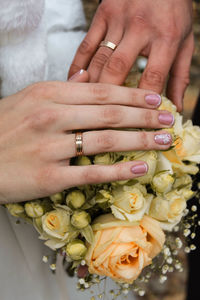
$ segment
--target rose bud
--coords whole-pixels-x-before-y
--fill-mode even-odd
[[[61,204],[63,200],[63,196],[62,193],[57,193],[55,194],[50,196],[51,201],[55,203],[53,204]]]
[[[86,156],[80,156],[76,158],[75,164],[79,166],[82,166],[91,165],[91,163],[90,159]]]
[[[85,202],[86,201],[85,196],[82,192],[78,190],[75,190],[71,192],[67,195],[66,200],[66,204],[70,207],[74,209],[77,209],[81,207]]]
[[[95,155],[94,159],[93,163],[94,161],[94,164],[103,165],[108,165],[112,164],[112,160],[109,153],[105,153],[107,154],[101,154]]]
[[[27,215],[28,216],[32,218],[36,218],[40,217],[45,213],[44,208],[41,204],[41,202],[39,201],[30,201],[32,202],[27,202],[24,207]]]
[[[71,218],[71,223],[74,227],[78,229],[82,229],[89,225],[90,221],[91,223],[91,218],[89,214],[87,212],[83,211],[78,211],[74,212],[74,213]]]
[[[17,204],[6,204],[6,207],[11,215],[17,217],[18,217],[22,214],[24,213],[24,209],[23,205],[19,204],[15,203]]]
[[[80,239],[75,239],[75,240],[69,243],[66,248],[66,252],[69,257],[73,260],[78,260],[83,259],[86,254],[87,250],[87,248],[83,242],[84,241],[78,240]]]

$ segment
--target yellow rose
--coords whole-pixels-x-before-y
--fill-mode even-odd
[[[158,222],[147,216],[144,216],[142,220],[138,223],[132,223],[128,221],[121,221],[116,219],[110,214],[108,215],[103,215],[96,219],[95,224],[93,228],[94,232],[94,242],[90,245],[87,253],[85,259],[89,268],[89,272],[93,274],[97,274],[101,276],[108,276],[117,281],[131,283],[139,276],[144,267],[145,267],[151,263],[153,258],[161,251],[166,237],[160,227]]]
[[[113,190],[113,204],[111,205],[111,209],[114,216],[118,219],[125,220],[129,220],[130,222],[135,221],[141,220],[145,213],[148,209],[150,205],[153,195],[147,194],[146,187],[140,184],[134,184],[136,185],[128,186],[122,186],[117,188]]]
[[[150,208],[149,213],[148,215],[160,221],[160,225],[162,229],[166,230],[171,231],[177,223],[179,223],[183,215],[184,210],[186,207],[186,201],[190,199],[194,194],[194,192],[189,189],[184,188],[179,190],[177,189],[172,191],[164,195],[156,197],[152,200]]]
[[[48,240],[45,244],[54,250],[63,246],[73,238],[74,238],[78,235],[77,231],[73,229],[70,223],[70,215],[68,211],[64,209],[58,208],[47,213],[41,218],[41,220],[43,233],[41,238],[48,239]]]
[[[169,192],[172,188],[174,181],[174,180],[173,176],[166,171],[157,174],[153,177],[152,184],[152,188],[158,193],[165,193]]]

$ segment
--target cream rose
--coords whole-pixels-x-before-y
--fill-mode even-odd
[[[176,113],[176,107],[170,100],[163,96],[162,97],[162,102],[158,109],[161,110],[165,110],[171,112],[174,116]]]
[[[111,209],[114,216],[118,219],[125,220],[129,220],[130,222],[135,221],[141,220],[145,213],[148,209],[150,205],[153,195],[147,193],[145,186],[141,185],[140,183],[130,186],[122,186],[117,188],[112,191],[113,197],[113,204],[111,205]]]
[[[113,215],[110,214],[104,215],[97,218],[93,226],[95,242],[90,245],[87,253],[85,259],[89,268],[90,273],[104,276],[108,276],[117,281],[131,283],[137,278],[145,266],[149,265],[154,257],[161,251],[165,240],[165,236],[159,225],[159,223],[150,217],[146,216],[138,223],[117,220]]]
[[[189,174],[194,175],[198,173],[199,169],[194,163],[186,164],[181,160],[177,154],[177,153],[174,148],[168,151],[164,151],[163,154],[169,161],[171,164],[174,172],[181,176],[188,173]]]
[[[45,239],[49,239],[45,243],[46,245],[54,250],[60,248],[68,243],[71,239],[75,238],[78,234],[78,232],[71,226],[70,219],[70,215],[68,211],[64,209],[58,208],[56,208],[56,209],[49,212],[42,216],[41,221],[41,227],[42,231],[41,238]]]
[[[182,123],[182,116],[178,115],[174,128],[174,131],[176,138],[173,144],[173,149],[170,150],[163,153],[168,160],[172,163],[173,170],[180,175],[186,173],[192,174],[196,174],[199,170],[196,164],[200,162],[200,128],[197,126],[193,126],[191,120],[187,121],[183,126]],[[185,164],[184,161],[189,161],[191,164]]]
[[[156,151],[145,151],[147,152],[138,151],[138,153],[135,157],[134,159],[137,160],[145,161],[148,165],[148,170],[147,174],[141,177],[138,177],[137,180],[139,182],[142,184],[147,184],[151,182],[156,170],[157,164],[157,160],[158,156]]]
[[[188,120],[184,125],[177,128],[176,133],[178,136],[174,143],[175,149],[177,155],[181,160],[185,160],[196,163],[200,163],[200,128],[197,126],[193,126],[192,121]]]
[[[190,199],[194,194],[194,192],[189,189],[185,188],[179,190],[177,189],[172,191],[164,195],[156,197],[152,200],[150,208],[149,213],[148,215],[158,220],[160,223],[161,228],[165,230],[171,231],[177,223],[179,223],[183,215],[183,212],[186,207],[186,201]]]
[[[174,181],[174,177],[167,171],[163,171],[163,172],[156,174],[153,178],[152,183],[152,187],[156,192],[157,193],[165,193],[169,192],[172,188]]]

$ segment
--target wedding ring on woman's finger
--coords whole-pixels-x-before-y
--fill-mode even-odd
[[[116,49],[117,45],[112,42],[105,40],[101,42],[99,47],[106,47],[112,49],[114,51]]]
[[[76,132],[75,135],[75,144],[76,152],[76,156],[82,156],[83,154],[83,136],[82,132]]]
[[[101,153],[112,152],[132,151],[139,150],[167,150],[170,146],[172,142],[172,138],[170,134],[166,131],[154,131],[150,132],[138,131],[131,131],[109,130],[104,130],[94,131],[84,131],[84,152],[83,149],[83,144],[82,137],[79,136],[80,132],[76,134],[77,140],[76,148],[72,147],[74,144],[74,134],[70,134],[65,137],[64,144],[56,144],[56,151],[55,151],[59,159],[63,159],[81,155],[89,155],[93,155]]]

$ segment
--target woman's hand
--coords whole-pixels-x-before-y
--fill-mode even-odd
[[[167,95],[177,106],[180,111],[182,108],[182,103],[183,95],[189,81],[189,71],[193,50],[192,17],[192,0],[130,0],[103,0],[97,11],[90,29],[78,50],[72,64],[69,75],[70,76],[81,68],[88,69],[90,77],[90,82],[97,82],[119,84],[123,83],[138,55],[149,57],[147,66],[141,78],[139,86],[140,88],[152,90],[158,93],[162,92],[166,80],[169,72],[171,70],[168,84]],[[115,51],[105,47],[98,48],[102,40],[108,40],[118,45]]]
[[[74,130],[86,130],[83,134],[83,148],[85,156],[110,151],[127,151],[132,150],[167,149],[171,143],[171,136],[166,132],[161,131],[151,132],[136,132],[113,130],[117,128],[125,128],[129,127],[142,128],[155,128],[170,127],[174,120],[170,113],[156,110],[160,103],[160,96],[148,91],[117,86],[106,84],[76,83],[72,82],[50,82],[38,83],[28,87],[22,91],[5,99],[0,102],[0,203],[22,201],[47,196],[71,187],[78,185],[128,179],[143,175],[148,171],[145,162],[134,161],[108,166],[95,165],[87,166],[69,166],[69,160],[76,155]]]

